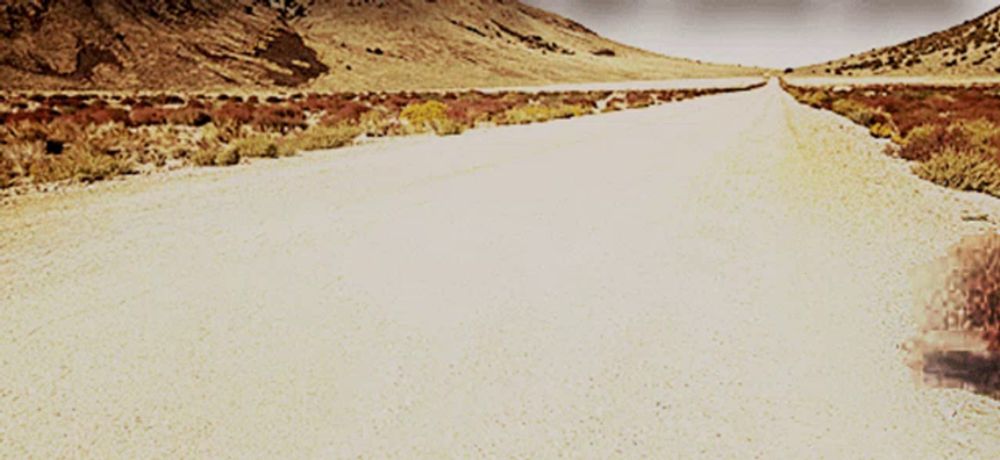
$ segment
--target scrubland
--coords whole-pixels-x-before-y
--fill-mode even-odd
[[[294,155],[301,151],[345,147],[360,139],[428,133],[453,136],[476,127],[534,123],[654,105],[712,94],[749,89],[760,85],[737,88],[542,92],[525,91],[420,93],[299,93],[281,96],[246,96],[222,94],[160,94],[152,95],[96,94],[0,94],[0,188],[27,188],[41,184],[100,181],[117,176],[189,166],[228,166],[253,158],[274,158]]]
[[[817,108],[831,110],[868,128],[873,136],[892,140],[887,153],[915,162],[914,171],[920,177],[948,187],[1000,196],[1000,87],[983,85],[965,87],[935,86],[885,85],[875,86],[823,88],[809,88],[786,86],[787,90],[801,102]]]

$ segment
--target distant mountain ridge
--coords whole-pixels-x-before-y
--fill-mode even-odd
[[[303,88],[362,90],[521,85],[606,80],[753,75],[757,70],[670,58],[612,42],[573,21],[515,1],[494,0],[13,0],[0,7],[0,89],[59,89],[198,90],[240,88],[262,89]]]
[[[965,76],[1000,76],[1000,6],[954,27],[893,46],[881,48],[845,58],[798,69],[797,72],[820,75],[867,76],[885,75],[890,76],[921,75]]]

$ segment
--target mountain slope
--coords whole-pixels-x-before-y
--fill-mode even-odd
[[[186,90],[305,87],[328,90],[378,90],[537,84],[585,81],[743,75],[755,73],[754,69],[715,65],[665,57],[612,42],[565,18],[514,1],[484,0],[16,0],[0,8],[0,34],[5,45],[0,51],[0,89],[169,89]]]
[[[90,0],[28,0],[7,5],[0,13],[0,32],[6,45],[0,53],[0,80],[6,88],[42,89],[91,88],[122,89],[153,89],[270,84],[283,85],[303,84],[328,69],[315,58],[315,52],[306,47],[296,33],[271,9],[236,0]],[[294,56],[299,60],[289,64],[287,56]]]
[[[842,59],[799,69],[795,73],[827,75],[866,76],[880,75],[897,76],[921,75],[964,76],[1000,76],[1000,6],[976,18],[949,29],[922,37],[897,45],[874,50]]]

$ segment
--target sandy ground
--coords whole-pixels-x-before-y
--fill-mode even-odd
[[[398,139],[366,146],[177,177],[131,180],[116,186],[22,200],[0,211],[0,458],[442,458],[762,458],[987,459],[1000,453],[1000,402],[969,393],[917,387],[898,347],[912,332],[910,271],[965,235],[994,227],[992,222],[964,222],[968,213],[1000,217],[996,200],[940,189],[909,176],[905,165],[880,154],[881,145],[843,119],[801,106],[772,85],[759,90],[549,124],[475,131],[459,137]]]
[[[710,78],[692,78],[686,79],[635,81],[592,83],[576,83],[534,86],[518,86],[494,88],[485,87],[478,90],[485,92],[514,91],[539,92],[546,91],[601,91],[634,90],[687,89],[720,88],[734,88],[751,86],[763,82],[765,78],[756,76],[748,77]]]
[[[869,76],[865,77],[835,76],[801,76],[787,75],[783,77],[791,84],[801,86],[861,85],[879,85],[898,84],[921,85],[962,86],[979,84],[992,85],[1000,85],[1000,76],[992,77],[958,76],[937,75],[931,76]]]

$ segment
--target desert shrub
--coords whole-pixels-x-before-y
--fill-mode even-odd
[[[997,152],[1000,148],[1000,130],[997,125],[985,119],[977,119],[968,121],[961,121],[954,123],[949,126],[949,130],[954,132],[953,136],[957,138],[961,138],[967,149],[975,153],[990,154]]]
[[[444,119],[447,119],[447,113],[448,107],[442,102],[434,100],[423,102],[419,102],[408,105],[401,112],[400,117],[417,130],[422,131],[433,129],[434,124]]]
[[[870,134],[874,137],[882,139],[894,138],[898,138],[897,130],[892,122],[876,122],[869,127]]]
[[[437,100],[414,103],[409,105],[402,111],[400,118],[406,121],[411,129],[420,132],[431,130],[440,135],[454,135],[463,133],[474,121],[470,120],[467,113],[455,106],[449,106]]]
[[[505,112],[501,118],[501,122],[505,124],[524,124],[547,121],[555,119],[562,119],[571,118],[583,115],[590,112],[585,107],[573,105],[557,105],[553,106],[537,105],[528,105],[520,107],[515,107]]]
[[[305,127],[306,123],[305,114],[298,108],[291,106],[259,106],[253,112],[253,125],[260,130],[286,132],[292,129]]]
[[[630,91],[626,93],[625,99],[629,108],[645,108],[653,105],[655,102],[651,93],[639,91]]]
[[[276,143],[271,137],[264,135],[254,135],[254,136],[243,138],[238,140],[228,147],[235,151],[239,158],[276,158],[278,155],[278,148]]]
[[[805,104],[815,108],[827,108],[831,103],[831,96],[825,91],[819,90],[817,91],[807,92],[799,97],[800,101]]]
[[[49,123],[61,115],[61,113],[50,108],[40,108],[35,110],[21,110],[5,115],[5,124],[10,125],[16,125],[22,123],[29,123],[42,124]]]
[[[185,107],[169,111],[167,115],[167,121],[172,124],[198,127],[203,126],[213,121],[210,113],[205,109],[192,106],[185,106]]]
[[[69,120],[59,119],[49,124],[40,126],[42,133],[42,138],[47,141],[65,144],[74,142],[82,138],[84,133],[84,128]],[[54,154],[59,152],[50,152]]]
[[[433,124],[433,129],[436,134],[441,136],[445,136],[462,134],[467,128],[466,124],[450,117],[445,118],[437,121]]]
[[[297,100],[296,105],[303,110],[311,112],[322,112],[331,110],[337,107],[341,101],[338,97],[331,95],[322,95],[313,93],[300,100]]]
[[[286,139],[278,145],[278,155],[289,156],[304,151],[309,151],[340,148],[351,144],[361,131],[360,127],[345,125],[337,126],[314,126],[303,132]]]
[[[574,92],[563,96],[559,102],[566,105],[576,105],[593,110],[597,107],[597,100],[602,99],[594,92]]]
[[[238,164],[241,158],[238,152],[232,149],[223,149],[218,151],[215,160],[215,165],[220,166],[229,166],[233,165]]]
[[[216,124],[235,125],[244,125],[250,123],[254,118],[254,106],[240,102],[230,101],[215,109],[211,115]]]
[[[916,161],[925,161],[945,149],[946,137],[946,129],[942,127],[928,124],[924,124],[916,127],[910,130],[903,140],[899,154],[904,159]]]
[[[847,99],[839,99],[834,101],[831,107],[833,111],[857,123],[866,127],[870,127],[876,123],[886,123],[890,121],[888,116],[878,108],[868,106],[862,103]]]
[[[82,125],[100,125],[112,123],[125,123],[129,121],[128,112],[122,109],[110,108],[98,105],[94,105],[78,111],[67,117],[73,122]]]
[[[193,163],[199,166],[231,166],[239,163],[240,159],[239,153],[234,149],[217,149],[208,148],[196,150],[190,159]]]
[[[944,272],[944,286],[940,286],[936,295],[931,298],[927,306],[927,328],[933,330],[957,330],[973,332],[981,335],[991,350],[1000,352],[1000,235],[992,233],[984,235],[965,237],[957,244],[951,248],[942,268],[937,269]]]
[[[604,112],[612,112],[622,110],[627,107],[627,103],[625,99],[621,96],[614,96],[607,99],[602,110]]]
[[[146,106],[138,106],[131,110],[128,117],[128,125],[133,126],[158,125],[167,123],[169,111],[162,108]]]
[[[16,169],[17,165],[14,159],[9,154],[2,150],[0,150],[0,189],[7,188],[14,185],[19,175]]]
[[[920,177],[943,186],[968,191],[983,192],[1000,197],[1000,165],[991,157],[981,154],[956,150],[951,147],[941,153],[937,154],[914,168],[914,172]]]
[[[84,182],[92,182],[104,180],[123,174],[130,173],[134,166],[130,158],[106,150],[102,147],[90,142],[84,141],[70,145],[66,152],[60,155],[46,155],[37,157],[30,163],[29,174],[36,183],[69,180],[78,180]]]
[[[995,155],[1000,149],[1000,129],[990,121],[984,120],[954,122],[947,126],[926,124],[912,128],[902,142],[900,156],[908,160],[925,161],[941,152],[947,149],[984,156]]]
[[[320,123],[327,126],[334,126],[345,123],[358,123],[363,115],[372,110],[363,103],[352,101],[346,101],[336,106],[324,116]]]
[[[19,142],[0,145],[0,188],[7,188],[18,184],[21,179],[28,177],[31,160],[32,161],[43,157],[44,151],[43,143],[39,141],[21,141]]]
[[[481,122],[486,122],[497,116],[502,114],[513,106],[512,102],[505,101],[500,98],[489,95],[478,93],[471,94],[448,102],[447,117],[463,124],[467,127],[472,127]]]

